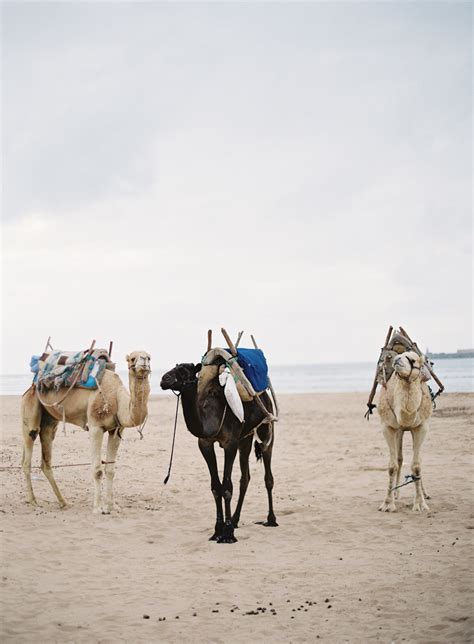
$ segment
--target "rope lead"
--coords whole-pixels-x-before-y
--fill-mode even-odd
[[[172,446],[170,457],[170,461],[167,475],[164,480],[162,484],[166,485],[170,477],[174,451],[177,423],[179,407],[179,402],[181,393],[175,394],[174,390],[173,392],[177,399],[176,410],[175,415],[174,428]]]

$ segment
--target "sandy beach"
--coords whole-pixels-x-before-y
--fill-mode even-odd
[[[40,508],[27,506],[22,470],[1,470],[2,642],[316,642],[472,642],[472,591],[473,581],[472,430],[473,394],[445,394],[439,401],[422,454],[425,485],[431,496],[429,513],[411,513],[412,486],[403,487],[397,514],[377,512],[386,488],[388,452],[376,414],[368,424],[364,419],[366,394],[307,394],[279,396],[283,416],[277,426],[274,452],[275,508],[279,528],[266,528],[256,523],[266,517],[267,505],[262,466],[251,455],[251,480],[235,545],[219,545],[208,541],[214,525],[214,507],[206,465],[180,414],[174,463],[169,485],[163,486],[169,459],[175,403],[172,397],[153,396],[144,441],[135,430],[125,430],[118,460],[114,491],[122,512],[106,516],[92,515],[92,483],[88,466],[57,468],[56,479],[70,506],[60,511],[50,487],[38,469],[33,483]],[[1,398],[2,442],[2,467],[19,466],[21,455],[19,396]],[[57,429],[54,464],[89,463],[88,433],[68,425],[65,435]],[[410,472],[411,440],[407,435],[403,475]],[[238,490],[238,462],[234,470],[234,499]],[[34,464],[39,465],[40,445],[35,445]]]

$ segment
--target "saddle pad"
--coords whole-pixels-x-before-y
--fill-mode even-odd
[[[268,366],[263,351],[259,349],[241,348],[237,348],[237,359],[239,364],[243,370],[245,375],[252,385],[256,392],[260,392],[266,390],[268,387]]]
[[[114,366],[105,350],[95,350],[89,356],[87,351],[72,352],[54,351],[50,354],[44,354],[40,356],[32,356],[30,364],[31,371],[35,374],[33,381],[42,390],[54,388],[69,387],[74,383],[75,387],[90,389],[96,389],[102,378],[105,368],[114,370]]]

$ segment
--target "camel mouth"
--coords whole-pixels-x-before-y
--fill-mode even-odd
[[[134,367],[133,370],[137,376],[141,377],[145,377],[149,375],[151,373],[151,369],[150,367],[142,366],[137,366],[139,367]]]
[[[163,390],[178,390],[179,385],[177,381],[173,381],[169,378],[163,377],[160,383],[160,388]]]

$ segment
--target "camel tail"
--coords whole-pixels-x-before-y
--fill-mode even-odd
[[[256,439],[254,443],[254,448],[257,461],[260,461],[262,458],[262,443],[259,443]]]

